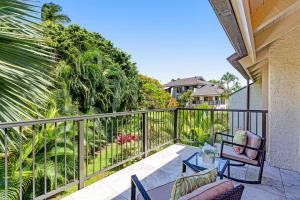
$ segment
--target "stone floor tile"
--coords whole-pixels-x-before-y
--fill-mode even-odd
[[[292,186],[297,185],[295,186],[300,186],[300,174],[297,172],[290,171],[288,170],[280,169],[282,180],[284,185],[287,186]]]
[[[300,200],[300,186],[293,185],[295,186],[284,186],[287,199],[290,200]]]
[[[253,181],[254,181],[258,180],[259,168],[254,166],[249,166],[247,167],[246,176],[246,180]]]
[[[70,195],[73,200],[82,200],[80,199],[89,200],[97,200],[101,199],[106,200],[111,199],[115,196],[118,196],[118,194],[110,188],[103,183],[101,182],[97,182],[93,184],[89,186],[88,186],[83,189],[76,192],[71,195]],[[63,199],[69,200],[67,196],[66,198]]]
[[[280,169],[276,167],[268,166],[270,165],[265,164],[264,167],[263,173],[263,177],[272,178],[270,179],[277,180],[281,180],[281,178]]]
[[[230,166],[230,175],[231,177],[244,180],[246,176],[247,171],[247,167],[243,166],[241,167],[234,166]],[[227,171],[225,173],[227,176]]]
[[[112,200],[128,200],[130,198],[126,198],[121,195],[119,195],[117,196],[112,198]]]
[[[265,190],[264,189],[266,188],[261,188],[253,187],[253,185],[246,185],[242,198],[244,200],[284,200],[286,199],[284,195],[284,193],[280,194],[274,194],[269,192]]]

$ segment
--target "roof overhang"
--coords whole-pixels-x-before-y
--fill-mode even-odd
[[[227,58],[227,59],[235,69],[237,69],[242,75],[245,79],[249,80],[250,78],[246,71],[244,69],[239,63],[238,60],[248,55],[245,43],[244,42],[243,37],[240,30],[238,22],[235,16],[233,8],[230,0],[209,0],[209,1],[213,8],[220,22],[230,41],[236,52],[236,53]]]
[[[240,63],[239,60],[244,57],[240,57],[237,53],[235,53],[233,54],[229,57],[227,59],[236,70],[247,80],[251,79],[250,78],[250,77],[247,72]]]
[[[229,57],[228,60],[246,79],[251,79],[256,80],[260,78],[262,70],[265,67],[269,65],[269,49],[270,45],[300,25],[300,0],[266,0],[262,1],[246,0],[209,0],[224,29],[236,52],[236,53]]]

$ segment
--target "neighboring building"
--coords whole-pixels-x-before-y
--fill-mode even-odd
[[[300,172],[300,0],[247,0],[243,1],[235,0],[210,0],[210,2],[236,52],[227,59],[248,81],[252,81],[253,84],[231,95],[229,104],[229,108],[238,109],[268,109],[266,143],[267,159],[270,165]]]
[[[173,80],[165,85],[165,90],[169,92],[172,96],[174,98],[179,99],[181,94],[189,90],[193,90],[192,95],[193,99],[192,103],[194,106],[206,103],[210,105],[217,105],[224,104],[224,98],[222,98],[222,95],[224,91],[224,89],[219,86],[218,86],[207,81],[201,76],[194,76],[196,77],[185,78],[181,79]]]

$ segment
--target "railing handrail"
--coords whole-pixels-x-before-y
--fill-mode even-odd
[[[268,110],[252,109],[222,109],[210,108],[212,109],[208,108],[209,109],[204,108],[200,108],[184,107],[179,107],[176,109],[181,110],[196,110],[211,111],[222,111],[237,112],[251,112],[264,113],[268,113]]]
[[[71,121],[77,121],[89,119],[100,118],[113,117],[129,115],[136,114],[141,114],[151,112],[170,111],[178,109],[179,110],[193,110],[214,111],[219,111],[240,112],[251,112],[268,113],[268,110],[260,110],[254,109],[256,110],[238,109],[226,109],[204,108],[194,108],[178,107],[176,108],[157,109],[149,110],[131,111],[125,112],[121,112],[105,113],[99,114],[85,115],[79,116],[61,117],[49,119],[40,119],[23,121],[15,122],[0,122],[0,129],[15,127],[22,126],[28,126],[40,124],[51,123],[55,123]]]
[[[49,119],[43,119],[31,120],[15,122],[4,122],[0,123],[0,129],[22,126],[37,125],[41,125],[47,123],[55,123],[71,121],[77,121],[89,119],[100,118],[113,117],[130,115],[135,114],[141,114],[151,112],[170,111],[178,109],[179,110],[193,110],[214,111],[219,111],[240,112],[253,112],[264,113],[268,113],[268,110],[250,109],[251,110],[243,109],[208,109],[196,108],[179,107],[175,108],[159,109],[147,110],[133,111],[123,112],[119,112],[107,113],[99,114],[85,115],[79,116],[61,117]]]
[[[22,126],[38,125],[42,125],[48,123],[55,123],[73,121],[78,121],[91,119],[98,118],[102,118],[113,117],[131,115],[136,114],[140,114],[152,112],[156,112],[171,111],[176,110],[176,108],[171,108],[167,109],[161,109],[145,110],[135,111],[121,112],[117,112],[98,114],[86,115],[78,116],[62,117],[47,119],[43,119],[31,120],[15,122],[4,122],[0,123],[0,129]]]

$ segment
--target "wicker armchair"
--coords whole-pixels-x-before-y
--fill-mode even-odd
[[[246,145],[242,145],[238,144],[232,142],[234,137],[233,135],[227,134],[223,132],[216,132],[215,137],[215,142],[216,140],[218,135],[223,137],[224,139],[224,135],[228,140],[229,137],[232,141],[230,142],[230,141],[223,140],[221,144],[220,153],[220,157],[227,159],[230,161],[234,161],[238,163],[230,163],[228,167],[228,175],[230,179],[238,182],[252,184],[261,184],[265,158],[265,138],[263,138],[259,136],[261,140],[261,143],[259,148],[254,148]],[[243,166],[246,164],[254,166],[255,166],[259,168],[258,180],[251,181],[249,180],[244,180],[236,178],[230,176],[230,166]],[[243,147],[246,149],[254,150],[258,152],[256,157],[257,158],[253,159],[248,158],[245,154],[238,154],[234,152],[232,147],[233,145]]]
[[[131,176],[131,200],[169,200],[171,195],[172,187],[174,183],[175,182],[168,183],[164,185],[155,188],[148,191],[146,191],[136,175],[132,175],[134,176]],[[219,195],[215,200],[241,200],[242,194],[243,194],[244,186],[242,185],[238,185],[232,189]]]

